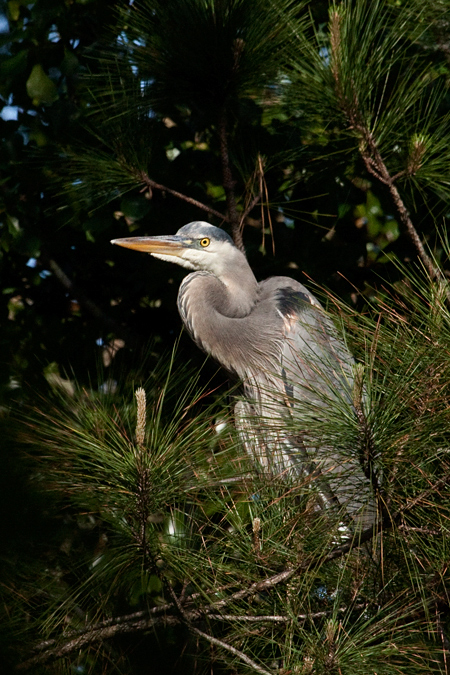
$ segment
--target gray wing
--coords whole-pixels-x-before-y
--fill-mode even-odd
[[[355,434],[350,434],[347,445],[341,441],[333,444],[330,432],[333,428],[333,418],[347,416],[350,429],[358,424],[352,403],[354,382],[354,360],[332,322],[318,301],[301,284],[286,278],[274,277],[262,283],[262,296],[274,302],[279,317],[282,336],[272,401],[266,396],[260,414],[250,402],[240,402],[236,410],[237,424],[248,451],[267,469],[290,478],[303,480],[314,489],[319,508],[337,508],[360,527],[370,526],[376,519],[376,509],[370,482],[364,474],[359,457],[359,448],[355,447]]]
[[[324,504],[337,505],[361,526],[366,527],[376,521],[376,508],[371,485],[361,466],[358,444],[357,419],[353,405],[354,387],[354,359],[330,319],[316,299],[302,287],[297,289],[290,287],[279,290],[277,298],[278,309],[283,317],[284,340],[281,361],[281,375],[283,380],[290,419],[289,436],[293,455],[297,454],[303,468],[318,480]],[[342,436],[333,443],[332,430],[346,419],[349,432],[348,442],[343,441]]]
[[[317,300],[302,287],[298,290],[289,287],[280,289],[276,296],[277,308],[283,319],[283,343],[281,357],[281,373],[288,398],[302,402],[304,409],[308,404],[312,407],[325,407],[332,401],[342,400],[343,403],[351,404],[353,393],[353,375],[354,359],[338,334],[334,325]]]

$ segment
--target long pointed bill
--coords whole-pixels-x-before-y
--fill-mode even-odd
[[[131,249],[144,252],[150,254],[165,254],[179,257],[188,246],[188,242],[184,241],[179,237],[175,235],[171,236],[134,237],[111,240],[111,243],[117,245]]]

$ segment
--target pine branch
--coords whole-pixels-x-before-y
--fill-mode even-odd
[[[89,628],[84,632],[73,637],[63,644],[50,648],[58,641],[54,640],[44,641],[34,648],[42,652],[23,662],[17,666],[17,670],[25,671],[38,664],[42,664],[57,660],[74,652],[80,649],[113,637],[119,634],[125,634],[145,631],[157,625],[179,625],[180,621],[177,617],[163,615],[158,617],[150,617],[136,621],[124,621],[104,627],[97,628],[96,626]]]
[[[449,482],[450,478],[450,472],[413,499],[409,500],[406,505],[392,514],[385,510],[375,527],[371,526],[341,545],[332,549],[329,553],[307,560],[300,565],[285,570],[262,581],[255,582],[249,587],[241,590],[224,599],[211,604],[211,608],[219,609],[237,601],[269,589],[287,581],[297,574],[339,558],[374,538],[380,531],[390,529],[397,523],[401,521],[402,517],[420,503]]]
[[[231,645],[200,630],[191,626],[191,630],[196,634],[205,639],[212,644],[222,648],[236,656],[250,667],[256,672],[262,675],[273,675],[273,671],[269,671],[260,666],[243,652],[237,649]]]
[[[124,634],[137,633],[146,631],[157,626],[175,626],[183,623],[182,617],[167,613],[174,610],[174,605],[172,603],[156,607],[120,617],[115,617],[77,631],[73,631],[66,634],[67,641],[63,644],[59,643],[56,639],[45,640],[35,645],[34,651],[39,653],[18,665],[17,670],[29,670],[32,666],[49,662],[70,654],[84,647]],[[208,620],[235,623],[288,623],[294,620],[305,621],[323,618],[337,613],[344,614],[349,611],[349,607],[341,607],[337,609],[298,614],[293,617],[286,615],[260,615],[208,614]],[[184,611],[186,619],[191,623],[196,622],[204,622],[204,615],[200,609]],[[367,603],[352,606],[352,610],[366,610]],[[226,645],[229,651],[235,650],[232,646]],[[238,655],[243,653],[237,650],[233,654]],[[203,637],[208,635],[200,631]],[[222,647],[227,644],[220,642]]]
[[[262,581],[256,582],[217,602],[190,610],[182,606],[169,583],[166,587],[174,602],[149,610],[151,617],[140,618],[141,612],[117,619],[110,626],[108,621],[88,629],[82,634],[71,635],[69,641],[62,645],[51,648],[57,641],[49,640],[38,644],[34,650],[43,652],[18,665],[18,670],[26,670],[39,663],[43,663],[60,658],[88,645],[113,637],[118,634],[143,631],[158,625],[175,625],[185,623],[191,631],[210,642],[232,653],[260,673],[267,675],[272,675],[250,659],[246,655],[225,642],[217,639],[198,629],[192,624],[198,621],[204,621],[205,617],[221,621],[240,620],[239,615],[214,614],[217,610],[239,600],[253,596],[287,581],[300,573],[339,558],[370,540],[380,531],[390,529],[419,504],[448,483],[450,479],[450,472],[414,498],[409,500],[406,505],[392,514],[385,512],[375,527],[370,527],[340,546],[334,548],[327,554],[312,558],[297,566],[288,568]],[[323,613],[299,615],[299,619],[320,618]],[[281,617],[266,618],[275,622],[283,621]],[[256,622],[257,618],[248,616],[247,621]],[[170,615],[168,611],[176,611],[178,616]],[[162,616],[152,616],[159,613]]]
[[[294,618],[300,621],[326,617],[326,612],[298,614],[294,616],[281,615],[253,616],[248,613],[241,616],[237,613],[226,613],[221,610],[281,585],[305,572],[316,570],[331,561],[340,559],[348,553],[359,548],[379,533],[402,523],[404,516],[419,506],[427,504],[430,497],[450,482],[450,471],[421,492],[406,501],[402,507],[393,513],[383,510],[376,527],[370,527],[327,552],[317,555],[311,555],[300,564],[288,568],[276,574],[248,585],[215,602],[203,605],[201,599],[208,595],[217,595],[218,591],[228,590],[231,586],[211,589],[185,597],[184,592],[178,597],[162,571],[157,567],[143,528],[148,519],[148,506],[145,495],[149,488],[145,473],[139,479],[136,500],[137,526],[133,530],[133,536],[144,553],[145,565],[150,566],[162,581],[167,597],[173,601],[147,611],[106,620],[82,631],[66,633],[64,645],[58,640],[46,640],[35,646],[35,655],[18,666],[19,670],[29,670],[36,664],[49,662],[123,633],[143,632],[158,626],[186,625],[190,632],[227,651],[257,672],[270,673],[244,653],[223,640],[218,639],[197,627],[198,623],[207,620],[223,622],[255,624],[264,622],[273,624],[288,623]],[[138,428],[144,432],[144,406],[141,400]],[[340,612],[351,611],[360,606],[353,605],[335,610]],[[360,399],[361,384],[358,380],[354,397]],[[200,597],[200,604],[195,603]]]
[[[404,524],[399,525],[399,530],[407,534],[410,533],[416,533],[428,536],[441,536],[442,534],[441,530],[436,530],[424,527],[415,527]]]
[[[195,627],[189,615],[184,609],[180,601],[176,596],[175,592],[170,584],[168,583],[167,588],[182,622],[188,629],[192,633],[206,640],[211,644],[215,645],[231,653],[256,671],[262,675],[271,675],[270,671],[268,671],[260,666],[244,653],[228,643],[213,636]]]
[[[341,608],[309,613],[301,613],[294,616],[282,615],[258,615],[254,616],[248,615],[216,614],[208,614],[208,619],[233,622],[256,623],[260,622],[279,623],[287,623],[293,620],[300,621],[304,621],[327,617],[335,613],[346,613],[349,609],[349,607],[341,607]],[[367,608],[367,603],[359,604],[352,607],[353,610],[362,610]]]
[[[206,212],[210,215],[216,216],[218,218],[222,221],[230,222],[229,217],[217,211],[213,208],[198,201],[190,197],[156,182],[149,178],[146,172],[142,171],[138,173],[139,178],[148,188],[166,192],[177,198],[190,204]]]
[[[427,253],[413,224],[405,205],[395,184],[395,180],[402,174],[399,173],[392,178],[385,164],[371,132],[363,124],[359,123],[355,125],[355,129],[360,132],[362,139],[360,146],[360,153],[368,172],[385,185],[387,186],[391,197],[399,215],[400,219],[406,230],[429,274],[431,279],[438,279],[445,281],[441,271],[433,262],[431,258]],[[447,297],[450,301],[450,292],[447,292]]]
[[[441,271],[434,263],[431,257],[427,254],[407,209],[395,184],[396,179],[404,175],[413,176],[420,168],[425,149],[422,143],[416,142],[406,168],[392,177],[385,163],[373,134],[366,124],[362,113],[359,107],[357,92],[353,91],[350,96],[346,92],[341,78],[340,67],[340,60],[342,47],[341,34],[342,14],[338,11],[332,11],[330,19],[331,70],[335,85],[335,90],[339,106],[347,119],[350,128],[360,136],[359,151],[368,172],[387,187],[400,219],[418,254],[429,274],[431,279],[436,279],[446,284],[445,278]],[[446,291],[447,299],[450,303],[450,291]]]
[[[209,608],[216,610],[226,606],[232,603],[250,596],[256,595],[262,591],[272,588],[277,585],[289,580],[296,572],[298,568],[287,568],[287,569],[262,581],[255,582],[248,587],[236,592],[227,598],[210,604]]]
[[[270,671],[268,671],[260,666],[243,652],[237,649],[228,643],[213,636],[195,627],[192,622],[188,614],[184,609],[176,596],[176,595],[169,583],[168,589],[182,621],[191,632],[206,640],[211,644],[215,645],[231,653],[249,666],[262,675],[271,675]]]

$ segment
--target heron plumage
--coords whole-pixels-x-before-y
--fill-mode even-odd
[[[352,415],[353,358],[331,321],[316,298],[301,283],[288,277],[273,277],[258,283],[244,255],[224,231],[207,223],[197,221],[186,225],[173,236],[132,238],[113,242],[178,264],[192,271],[182,282],[178,294],[178,309],[183,322],[195,343],[242,383],[245,396],[236,406],[236,422],[248,451],[264,469],[291,476],[312,475],[321,478],[320,498],[328,507],[340,503],[355,520],[367,525],[374,520],[376,513],[371,499],[370,486],[355,453],[325,448],[320,456],[314,447],[315,441],[301,425],[309,406],[312,416],[319,416],[336,402],[342,401]],[[296,434],[295,421],[300,421]]]

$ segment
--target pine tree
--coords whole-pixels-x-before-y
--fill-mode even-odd
[[[92,72],[84,81],[90,104],[82,142],[70,140],[51,159],[52,175],[61,199],[90,207],[98,196],[105,203],[134,189],[144,190],[149,202],[166,198],[230,228],[238,247],[243,245],[242,228],[259,208],[267,221],[280,207],[283,218],[296,211],[298,186],[319,179],[331,165],[343,167],[348,179],[389,205],[391,217],[377,231],[377,255],[390,261],[392,279],[367,288],[353,307],[322,290],[323,299],[356,359],[353,401],[333,403],[327,421],[310,409],[294,421],[323,448],[340,447],[357,458],[375,490],[378,513],[376,525],[353,534],[341,513],[316,511],[311,483],[258,475],[243,451],[231,417],[229,402],[202,386],[191,369],[180,370],[178,352],[118,377],[118,386],[65,386],[59,377],[53,399],[38,399],[17,418],[6,420],[11,442],[26,452],[32,488],[40,495],[53,495],[47,509],[64,514],[53,547],[49,541],[34,561],[23,557],[19,576],[12,566],[6,578],[4,600],[14,658],[24,672],[135,672],[127,638],[138,636],[147,663],[155,652],[154,633],[170,649],[190,655],[178,672],[236,672],[359,675],[446,673],[449,655],[448,626],[450,319],[446,265],[450,250],[444,227],[435,227],[444,212],[450,184],[449,148],[448,73],[444,67],[447,24],[431,3],[348,0],[330,4],[327,24],[319,23],[303,3],[238,0],[143,0],[121,8],[106,43],[92,58]],[[399,228],[410,240],[416,261],[401,261],[387,245],[399,236]],[[438,240],[434,249],[422,241],[420,226]],[[281,208],[268,190],[272,180],[283,196]],[[177,142],[186,173],[175,170]],[[210,193],[197,189],[207,175],[212,177]],[[363,216],[371,223],[369,195]],[[209,160],[202,165],[202,144]]]

